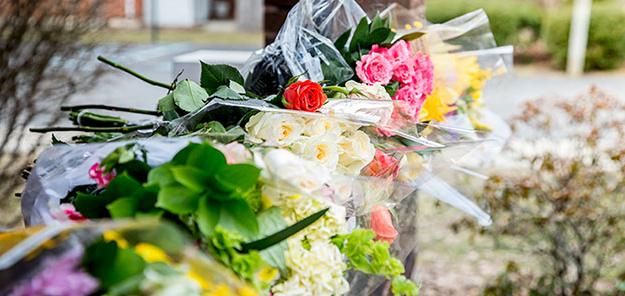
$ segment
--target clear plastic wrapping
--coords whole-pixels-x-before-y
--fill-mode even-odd
[[[292,8],[274,42],[252,56],[245,64],[244,73],[246,77],[246,89],[260,95],[271,95],[288,81],[291,77],[300,75],[304,78],[316,81],[325,80],[335,84],[345,82],[354,75],[353,71],[343,58],[332,42],[339,36],[347,30],[356,26],[365,13],[354,0],[329,1],[325,0],[302,0]],[[329,66],[333,69],[333,73],[340,73],[331,78],[324,74]]]
[[[199,285],[208,293],[215,293],[219,290],[228,295],[248,295],[244,291],[255,291],[219,263],[198,250],[190,239],[175,226],[155,220],[137,220],[133,221],[113,221],[93,223],[67,223],[36,227],[4,233],[0,233],[0,283],[0,295],[42,295],[40,289],[54,290],[65,295],[81,295],[88,286],[97,285],[98,281],[88,274],[85,267],[81,267],[90,246],[101,241],[114,241],[122,249],[132,250],[148,263],[167,264],[167,273],[159,275],[157,271],[163,268],[159,266],[145,269],[142,275],[141,288],[146,295],[161,295],[154,290],[159,290],[167,295],[167,285],[174,287],[176,293],[183,293],[185,287],[199,293]],[[134,278],[122,278],[121,280],[132,283]],[[160,277],[165,282],[159,283],[153,280]],[[109,253],[100,253],[95,256],[104,256]],[[193,281],[200,278],[201,285]]]

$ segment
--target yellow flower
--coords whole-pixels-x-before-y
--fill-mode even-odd
[[[211,296],[234,296],[234,294],[228,285],[222,283],[217,286],[216,289],[209,294]]]
[[[445,119],[445,115],[450,112],[456,110],[455,106],[447,104],[446,100],[448,92],[443,91],[441,87],[436,87],[433,92],[425,101],[419,113],[419,121],[423,122],[426,121],[434,121],[443,122]]]
[[[279,274],[277,269],[269,267],[265,267],[258,272],[258,277],[262,282],[266,282],[267,283],[272,281],[277,278]]]
[[[170,263],[170,259],[168,255],[160,248],[154,245],[146,243],[140,243],[135,246],[135,252],[140,256],[147,262],[150,263],[159,262]]]
[[[192,270],[186,273],[187,277],[194,281],[195,282],[204,290],[209,290],[213,288],[213,284],[206,278],[196,272]]]
[[[249,287],[246,286],[238,289],[238,294],[241,296],[258,296],[258,293],[253,289]]]
[[[103,237],[105,241],[115,241],[120,248],[126,248],[128,247],[128,243],[119,233],[115,231],[109,230],[110,231],[106,231],[103,233]]]

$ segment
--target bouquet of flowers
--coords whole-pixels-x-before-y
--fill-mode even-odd
[[[242,73],[229,65],[203,65],[199,83],[189,80],[166,83],[154,81],[101,56],[99,60],[168,91],[154,111],[98,105],[64,106],[75,126],[32,129],[39,132],[62,131],[88,132],[71,138],[76,144],[65,143],[53,136],[54,146],[40,155],[21,198],[27,225],[54,224],[60,220],[87,221],[153,217],[181,224],[203,250],[262,294],[285,295],[339,295],[373,290],[387,279],[392,292],[397,295],[416,295],[417,285],[405,277],[403,261],[415,247],[414,226],[415,208],[413,194],[418,188],[477,217],[482,224],[489,224],[490,216],[436,176],[444,169],[473,173],[462,160],[479,158],[481,149],[506,137],[480,121],[479,94],[486,79],[505,68],[504,52],[494,50],[487,60],[481,60],[485,51],[474,51],[454,43],[477,24],[461,18],[446,24],[398,29],[406,15],[396,5],[369,18],[355,1],[300,1],[291,12],[275,42],[250,59]],[[159,119],[135,122],[89,110],[98,109],[146,114]],[[470,26],[459,35],[447,34],[459,28]],[[471,15],[484,18],[483,11]],[[494,42],[482,48],[494,48]]]
[[[82,223],[78,224],[67,223],[53,226],[31,228],[0,234],[0,280],[3,284],[0,290],[1,295],[20,296],[63,295],[71,296],[90,295],[236,295],[244,296],[258,295],[255,290],[232,274],[229,270],[197,250],[184,234],[172,225],[160,223],[156,220],[143,220],[139,221],[111,222],[95,224]]]

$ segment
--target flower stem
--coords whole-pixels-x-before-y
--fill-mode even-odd
[[[94,132],[111,132],[128,133],[133,132],[139,130],[155,128],[155,124],[147,124],[145,125],[132,126],[118,127],[109,127],[105,128],[99,127],[80,127],[82,126],[74,127],[60,127],[38,128],[31,128],[30,131],[37,133],[44,133],[58,131],[60,132],[65,131],[71,131]]]
[[[324,92],[325,91],[328,91],[341,93],[345,95],[350,95],[351,93],[351,91],[344,87],[336,86],[327,86],[323,87]]]
[[[134,76],[139,79],[149,84],[161,87],[169,90],[173,90],[173,85],[153,80],[146,77],[122,65],[105,58],[101,56],[98,56],[97,59],[102,62],[108,65],[123,71]]]
[[[61,111],[77,111],[85,109],[98,109],[114,111],[123,112],[142,114],[148,115],[159,116],[162,114],[157,111],[132,108],[121,107],[113,106],[98,104],[85,104],[87,105],[64,106],[61,107]]]

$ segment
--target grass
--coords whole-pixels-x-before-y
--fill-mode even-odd
[[[180,42],[198,44],[244,45],[257,46],[262,46],[264,41],[262,33],[232,32],[214,32],[197,29],[192,30],[186,29],[161,29],[158,33],[158,42],[169,43],[178,43]],[[143,44],[152,43],[150,29],[125,30],[111,29],[105,29],[87,38],[88,41],[94,41],[98,43],[120,43]]]

